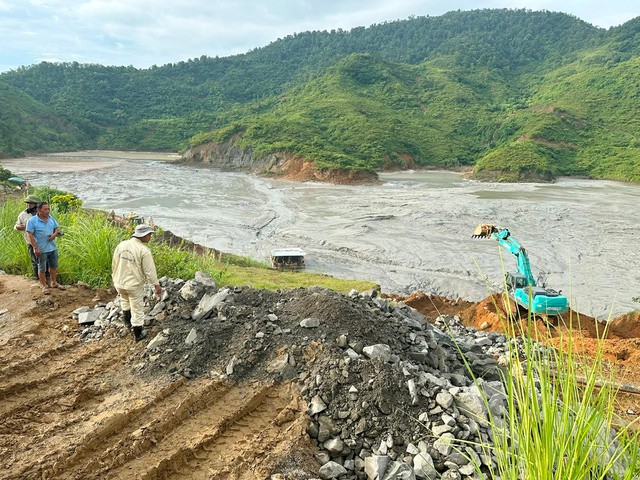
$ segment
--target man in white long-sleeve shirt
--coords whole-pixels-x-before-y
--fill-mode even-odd
[[[147,334],[143,330],[144,322],[144,303],[143,296],[145,283],[154,284],[156,294],[160,295],[162,290],[157,278],[156,268],[150,249],[144,244],[148,243],[154,231],[150,226],[143,224],[137,225],[131,239],[120,242],[115,249],[112,261],[112,276],[115,287],[121,297],[121,307],[123,311],[125,325],[132,327],[135,340],[140,342]]]

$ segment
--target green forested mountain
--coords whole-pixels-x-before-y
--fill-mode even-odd
[[[76,149],[88,140],[85,134],[69,122],[65,121],[50,109],[26,94],[0,80],[0,157],[16,157],[23,156],[27,151],[44,150],[50,151]]]
[[[0,75],[0,81],[22,93],[0,97],[10,108],[1,110],[0,151],[9,156],[26,151],[81,147],[129,149],[176,150],[205,142],[234,140],[239,147],[250,148],[255,156],[286,151],[314,162],[317,167],[373,170],[392,165],[475,166],[477,177],[510,180],[576,175],[640,181],[640,157],[637,119],[639,94],[640,18],[613,29],[601,30],[567,14],[518,10],[477,10],[391,22],[347,31],[309,32],[293,35],[246,54],[222,58],[205,57],[142,70],[131,67],[42,63]],[[52,145],[37,131],[21,136],[32,141],[15,146],[13,121],[25,105],[38,106],[63,125],[73,125],[74,130]],[[31,123],[18,130],[26,132],[37,127]]]

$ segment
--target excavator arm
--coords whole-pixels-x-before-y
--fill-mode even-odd
[[[518,274],[522,282],[514,285],[516,296],[519,296],[520,303],[528,308],[533,306],[534,313],[557,314],[561,314],[567,311],[568,307],[568,302],[566,297],[561,296],[558,292],[545,288],[544,286],[538,287],[532,273],[530,263],[525,249],[510,233],[509,229],[497,227],[491,224],[481,224],[476,227],[471,238],[491,238],[495,240],[516,257]],[[538,294],[543,294],[545,300],[531,306],[532,296],[538,300]]]
[[[495,240],[516,257],[518,267],[518,271],[521,275],[525,276],[529,285],[535,286],[536,283],[532,273],[528,256],[524,248],[514,237],[512,237],[509,230],[505,228],[499,228],[491,224],[480,224],[474,231],[472,238],[491,238]]]

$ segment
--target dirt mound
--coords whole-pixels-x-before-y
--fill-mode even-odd
[[[437,436],[425,441],[424,424],[441,433],[477,442],[482,434],[486,436],[486,421],[479,427],[470,417],[475,416],[480,396],[460,353],[466,353],[474,375],[500,385],[497,362],[484,350],[507,343],[494,338],[460,337],[456,346],[449,337],[427,323],[425,317],[403,304],[393,305],[373,292],[341,294],[319,287],[272,292],[245,287],[217,289],[212,278],[201,275],[189,281],[161,279],[165,292],[159,300],[147,291],[149,339],[144,348],[131,353],[128,359],[134,371],[150,381],[191,379],[220,382],[238,387],[253,384],[271,388],[292,382],[292,396],[298,400],[278,417],[306,427],[306,432],[315,442],[315,467],[298,468],[295,478],[332,477],[349,473],[346,478],[362,476],[365,470],[377,467],[383,457],[396,469],[412,471],[415,456],[423,474],[474,470],[468,458],[456,457],[458,464],[449,460],[452,448],[447,444],[438,445]],[[121,323],[118,302],[111,302],[87,312],[76,312],[80,322],[92,315],[95,323],[76,335],[89,343],[101,343],[127,335]],[[151,477],[182,458],[205,458],[199,442],[184,454],[172,453],[169,457],[143,451],[152,467],[145,470]],[[164,452],[173,450],[172,444],[155,437]],[[121,470],[114,462],[103,471],[111,474]],[[296,455],[311,459],[308,450],[296,450]],[[490,395],[498,395],[504,388],[493,385]],[[111,454],[109,450],[100,455],[104,463]],[[242,459],[229,456],[233,463],[242,464]],[[269,447],[262,456],[274,455]],[[123,459],[127,466],[135,460]],[[235,406],[241,399],[230,399]],[[247,392],[241,398],[251,398]],[[167,434],[173,436],[173,426]]]
[[[147,339],[137,344],[121,321],[121,312],[114,292],[73,286],[44,297],[33,281],[3,274],[0,278],[0,426],[0,465],[4,478],[226,478],[241,479],[374,478],[383,463],[400,478],[412,474],[458,478],[473,474],[472,458],[484,470],[491,458],[472,448],[457,456],[446,439],[468,440],[473,444],[488,436],[485,409],[461,354],[465,357],[498,413],[504,399],[497,362],[508,339],[497,330],[500,308],[493,298],[477,305],[418,294],[403,303],[377,297],[375,291],[342,295],[322,288],[267,291],[247,287],[217,288],[213,280],[201,275],[192,280],[162,279],[164,293],[160,299],[147,290]],[[616,354],[621,366],[637,362],[635,339],[627,339]],[[619,408],[640,410],[630,397],[623,398]],[[456,315],[468,325],[490,323],[483,332],[463,325]],[[406,304],[412,303],[427,313],[427,318]],[[78,322],[93,315],[92,321],[80,326]],[[445,331],[455,332],[455,344]]]
[[[639,310],[614,318],[609,324],[609,330],[621,338],[640,338],[640,310]]]
[[[401,301],[417,310],[428,318],[433,320],[440,315],[457,315],[462,311],[475,305],[474,303],[462,300],[453,300],[442,297],[427,294],[421,291],[418,291],[407,297],[396,295],[386,295],[386,297],[397,301]]]

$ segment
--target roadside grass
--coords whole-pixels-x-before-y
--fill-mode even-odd
[[[467,456],[479,475],[506,480],[628,480],[640,478],[640,434],[635,423],[626,423],[615,415],[616,385],[613,371],[607,370],[604,358],[604,340],[606,336],[606,327],[598,325],[599,336],[596,350],[590,358],[582,357],[576,344],[580,330],[580,316],[571,311],[566,325],[568,333],[559,337],[562,350],[537,342],[545,333],[538,330],[538,323],[528,314],[525,324],[508,320],[518,316],[508,310],[512,304],[505,299],[506,318],[499,314],[503,330],[509,339],[506,355],[506,367],[500,372],[504,387],[502,407],[497,408],[490,388],[484,389],[485,381],[473,375],[470,364],[464,360],[484,403],[487,419],[477,419],[480,423],[488,420],[488,437],[483,437],[481,443],[457,441],[454,447],[465,456],[465,448],[470,446],[494,460],[482,468],[476,456]],[[502,311],[496,303],[496,312]]]
[[[539,332],[534,332],[534,338],[518,331],[515,323],[506,323],[505,329],[511,337],[521,336],[523,348],[519,350],[512,341],[508,354],[509,370],[503,377],[506,393],[506,412],[503,418],[490,417],[493,444],[482,448],[494,451],[497,464],[492,474],[503,479],[577,480],[592,479],[637,479],[640,472],[638,432],[629,424],[624,425],[614,414],[616,392],[613,374],[605,371],[603,355],[604,345],[600,339],[594,358],[586,359],[578,356],[572,326],[579,327],[580,319],[570,317],[568,335],[562,335],[563,350],[543,346],[535,340]],[[528,318],[529,323],[538,324]]]
[[[321,286],[341,292],[349,292],[352,288],[361,291],[378,287],[373,282],[340,279],[316,273],[276,271],[270,268],[264,263],[248,258],[224,254],[220,260],[209,254],[202,255],[157,241],[152,238],[148,245],[152,251],[159,276],[187,279],[193,278],[198,270],[210,275],[221,285],[244,285],[271,290],[313,286]],[[117,226],[108,221],[105,212],[79,209],[57,209],[54,201],[51,210],[65,235],[56,240],[60,255],[59,274],[61,283],[73,284],[80,281],[95,287],[107,287],[111,285],[111,266],[112,254],[117,244],[130,236],[131,231]],[[30,262],[22,232],[12,230],[18,215],[24,207],[23,201],[9,199],[0,206],[0,268],[9,274],[30,275]]]

